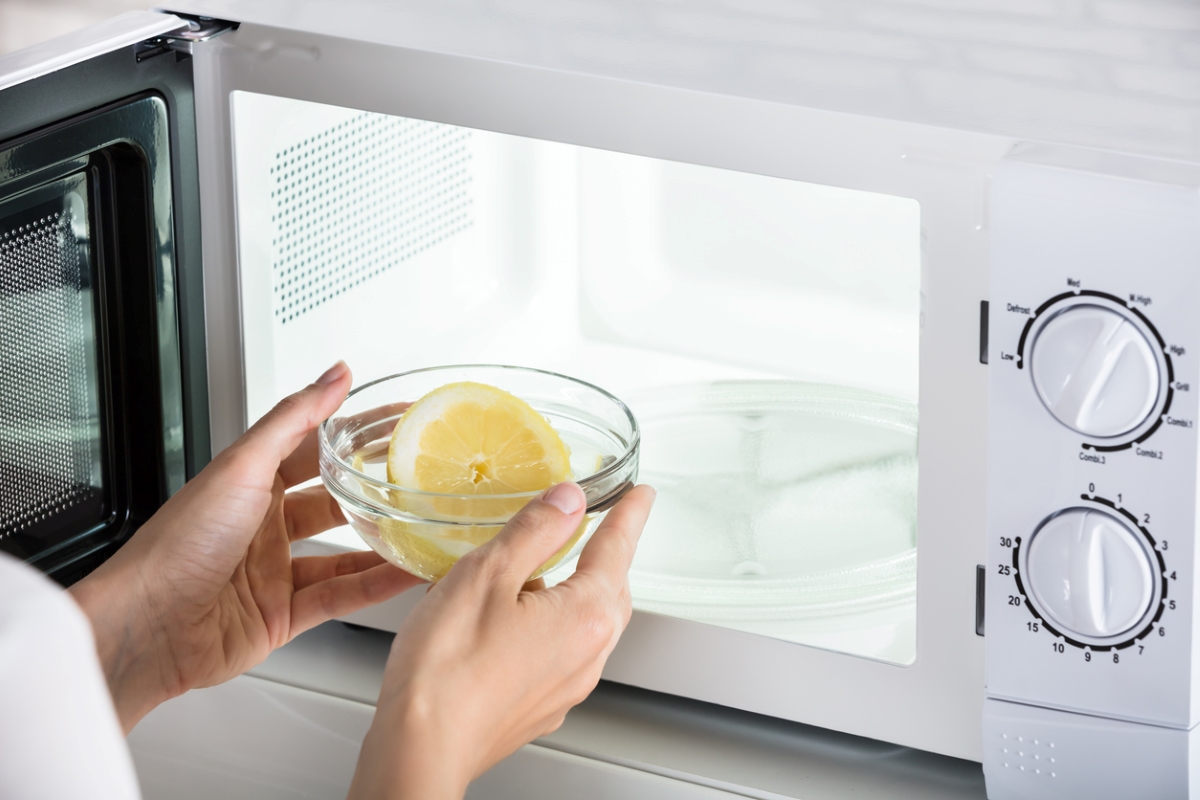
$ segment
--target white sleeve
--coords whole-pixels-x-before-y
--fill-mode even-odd
[[[70,595],[43,575],[0,552],[0,798],[7,800],[60,800],[64,798],[89,798],[95,800],[137,800],[140,796],[133,765],[98,660],[90,623]]]

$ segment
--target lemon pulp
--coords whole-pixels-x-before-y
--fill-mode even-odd
[[[387,473],[389,482],[401,487],[443,496],[429,497],[394,491],[391,504],[418,517],[455,524],[418,523],[401,520],[381,520],[380,535],[410,571],[432,580],[440,579],[460,557],[500,532],[502,521],[526,504],[528,497],[505,499],[503,495],[537,492],[570,478],[570,452],[550,423],[526,402],[498,388],[474,382],[458,382],[435,389],[414,403],[398,420],[388,448]],[[568,543],[534,574],[540,575],[561,561],[587,529],[591,519],[585,518]]]
[[[406,410],[395,427],[388,451],[388,481],[408,489],[452,495],[493,495],[539,491],[570,477],[570,452],[550,423],[526,402],[499,388],[473,382],[458,382],[431,391]]]

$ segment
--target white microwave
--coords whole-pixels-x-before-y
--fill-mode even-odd
[[[361,382],[425,365],[487,361],[554,369],[601,385],[629,402],[643,428],[642,476],[661,492],[630,577],[636,614],[604,673],[605,679],[983,762],[991,797],[1067,796],[1094,788],[1111,797],[1140,763],[1165,794],[1186,788],[1197,705],[1193,586],[1196,479],[1195,265],[1200,262],[1200,109],[1175,95],[1190,85],[1171,70],[1098,88],[1052,75],[1136,59],[1135,44],[1187,45],[1115,22],[1081,34],[1065,16],[1008,20],[1004,12],[947,9],[906,12],[819,3],[793,7],[596,3],[584,6],[341,2],[259,3],[211,0],[127,15],[0,60],[0,265],[9,336],[0,342],[5,407],[0,545],[69,582],[111,551],[168,495],[272,405],[340,357]],[[394,630],[402,602],[355,619]],[[939,36],[960,40],[952,69],[937,60]],[[69,399],[54,407],[27,402],[52,390]],[[1015,35],[1029,52],[1007,52],[997,43]]]

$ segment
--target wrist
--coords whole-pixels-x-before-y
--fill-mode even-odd
[[[470,771],[458,742],[444,728],[446,722],[424,704],[409,698],[397,698],[385,703],[382,698],[374,720],[362,747],[350,798],[386,798],[390,800],[461,800],[471,779]]]
[[[136,574],[125,574],[118,564],[111,561],[70,588],[69,592],[91,623],[98,658],[123,729],[127,734],[152,708],[177,693],[170,691],[163,671],[167,662],[158,656],[159,647],[148,614],[151,606],[147,601],[143,583]]]

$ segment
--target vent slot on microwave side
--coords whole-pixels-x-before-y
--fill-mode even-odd
[[[276,152],[270,169],[274,316],[283,325],[472,226],[471,215],[469,129],[426,121],[364,113],[342,121]]]

